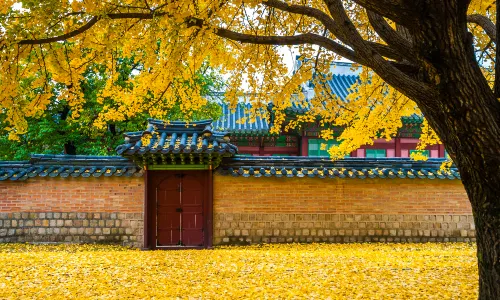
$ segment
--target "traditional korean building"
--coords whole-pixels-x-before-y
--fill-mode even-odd
[[[266,156],[306,156],[311,157],[328,156],[327,150],[321,150],[321,144],[326,144],[328,148],[337,143],[334,139],[327,141],[320,138],[321,129],[320,120],[316,122],[302,125],[301,129],[286,132],[282,130],[278,136],[270,133],[272,121],[257,116],[254,122],[250,122],[251,103],[240,103],[233,111],[225,104],[221,104],[223,113],[222,117],[213,123],[215,129],[231,133],[231,142],[239,147],[239,155]],[[403,126],[392,140],[376,139],[373,145],[366,145],[350,153],[350,157],[383,158],[409,158],[416,149],[421,131],[422,117],[416,116],[408,117],[402,119]],[[336,62],[332,66],[335,73],[327,83],[332,93],[345,100],[348,94],[349,88],[359,79],[357,71],[352,69],[352,63]],[[430,158],[446,158],[446,152],[443,144],[429,146],[421,153]],[[293,119],[297,115],[304,114],[308,109],[307,105],[292,103],[292,107],[286,110],[289,119]],[[308,99],[313,96],[312,88],[304,86],[303,91]],[[338,135],[343,128],[333,128]],[[272,107],[268,107],[268,111],[272,117]]]
[[[117,156],[33,155],[29,161],[0,161],[0,242],[28,242],[115,243],[148,249],[207,248],[213,245],[300,242],[393,242],[474,241],[475,233],[471,208],[457,169],[440,170],[445,150],[441,145],[428,148],[428,161],[413,161],[408,158],[416,146],[421,120],[417,117],[404,120],[405,126],[392,141],[377,140],[373,146],[362,147],[343,160],[332,162],[320,148],[320,143],[331,143],[318,138],[319,124],[309,124],[299,131],[270,135],[270,121],[258,117],[255,123],[239,122],[249,109],[249,104],[240,104],[234,112],[223,106],[224,116],[215,122],[208,120],[188,123],[151,120],[145,131],[126,133],[123,144],[117,148]],[[341,96],[356,77],[348,74],[338,74],[331,81],[332,90]],[[303,107],[293,107],[289,114],[300,113]]]

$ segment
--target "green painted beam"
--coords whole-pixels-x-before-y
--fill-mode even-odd
[[[210,169],[210,165],[204,164],[187,164],[181,165],[183,164],[170,165],[161,164],[157,165],[149,165],[147,166],[147,170],[206,170]]]

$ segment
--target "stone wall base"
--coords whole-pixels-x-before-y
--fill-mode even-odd
[[[475,242],[475,228],[472,215],[386,215],[362,214],[358,215],[348,214],[320,214],[286,213],[259,214],[251,213],[214,213],[214,245],[237,244],[312,242],[449,242]]]
[[[43,243],[52,242],[61,243],[65,242],[70,243],[105,243],[120,244],[125,246],[142,247],[143,243],[143,213],[104,213],[66,212],[24,212],[22,213],[0,213],[0,242],[33,242]]]

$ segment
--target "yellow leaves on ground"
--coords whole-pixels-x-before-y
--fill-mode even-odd
[[[34,298],[120,298],[133,299],[140,298],[233,299],[238,298],[291,299],[477,299],[477,263],[474,246],[462,243],[437,244],[296,244],[217,248],[213,250],[153,251],[131,250],[117,246],[77,245],[39,246],[16,244],[0,244],[0,299]]]

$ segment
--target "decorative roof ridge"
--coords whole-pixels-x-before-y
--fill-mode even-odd
[[[102,175],[106,177],[111,176],[142,176],[143,170],[130,160],[119,156],[103,156],[81,155],[49,155],[37,154],[31,156],[31,160],[17,161],[0,161],[0,181],[7,180],[25,180],[32,177],[43,177],[47,176],[52,177],[98,177]]]
[[[47,164],[62,163],[66,164],[81,163],[85,164],[94,163],[100,163],[117,162],[129,164],[133,162],[128,159],[121,156],[110,156],[88,155],[67,155],[37,154],[32,154],[30,160],[27,162],[34,164]]]
[[[441,164],[446,160],[433,158],[426,161],[415,161],[408,158],[386,158],[382,159],[360,158],[348,158],[332,162],[329,157],[275,157],[236,157],[224,159],[221,164],[220,173],[226,175],[249,177],[269,177],[273,176],[278,177],[292,177],[349,178],[399,178],[456,179],[460,179],[460,175],[457,168],[453,166],[448,170],[440,170]]]
[[[300,164],[304,164],[308,165],[315,164],[326,164],[340,166],[346,165],[351,166],[382,165],[380,166],[395,165],[400,165],[405,167],[418,166],[435,166],[439,167],[443,162],[448,161],[444,158],[429,158],[425,161],[417,161],[410,158],[393,157],[391,158],[370,158],[348,157],[334,161],[328,156],[250,156],[236,155],[235,157],[223,159],[223,163],[240,164],[268,164],[272,165],[279,164],[287,165]]]
[[[187,160],[191,164],[210,164],[214,166],[218,165],[222,156],[233,156],[238,150],[236,146],[230,143],[229,133],[216,130],[212,124],[212,119],[192,122],[176,121],[171,122],[152,119],[148,119],[149,123],[145,131],[125,133],[124,144],[119,145],[116,149],[118,154],[130,157],[137,163],[141,165],[158,164],[185,164]]]

